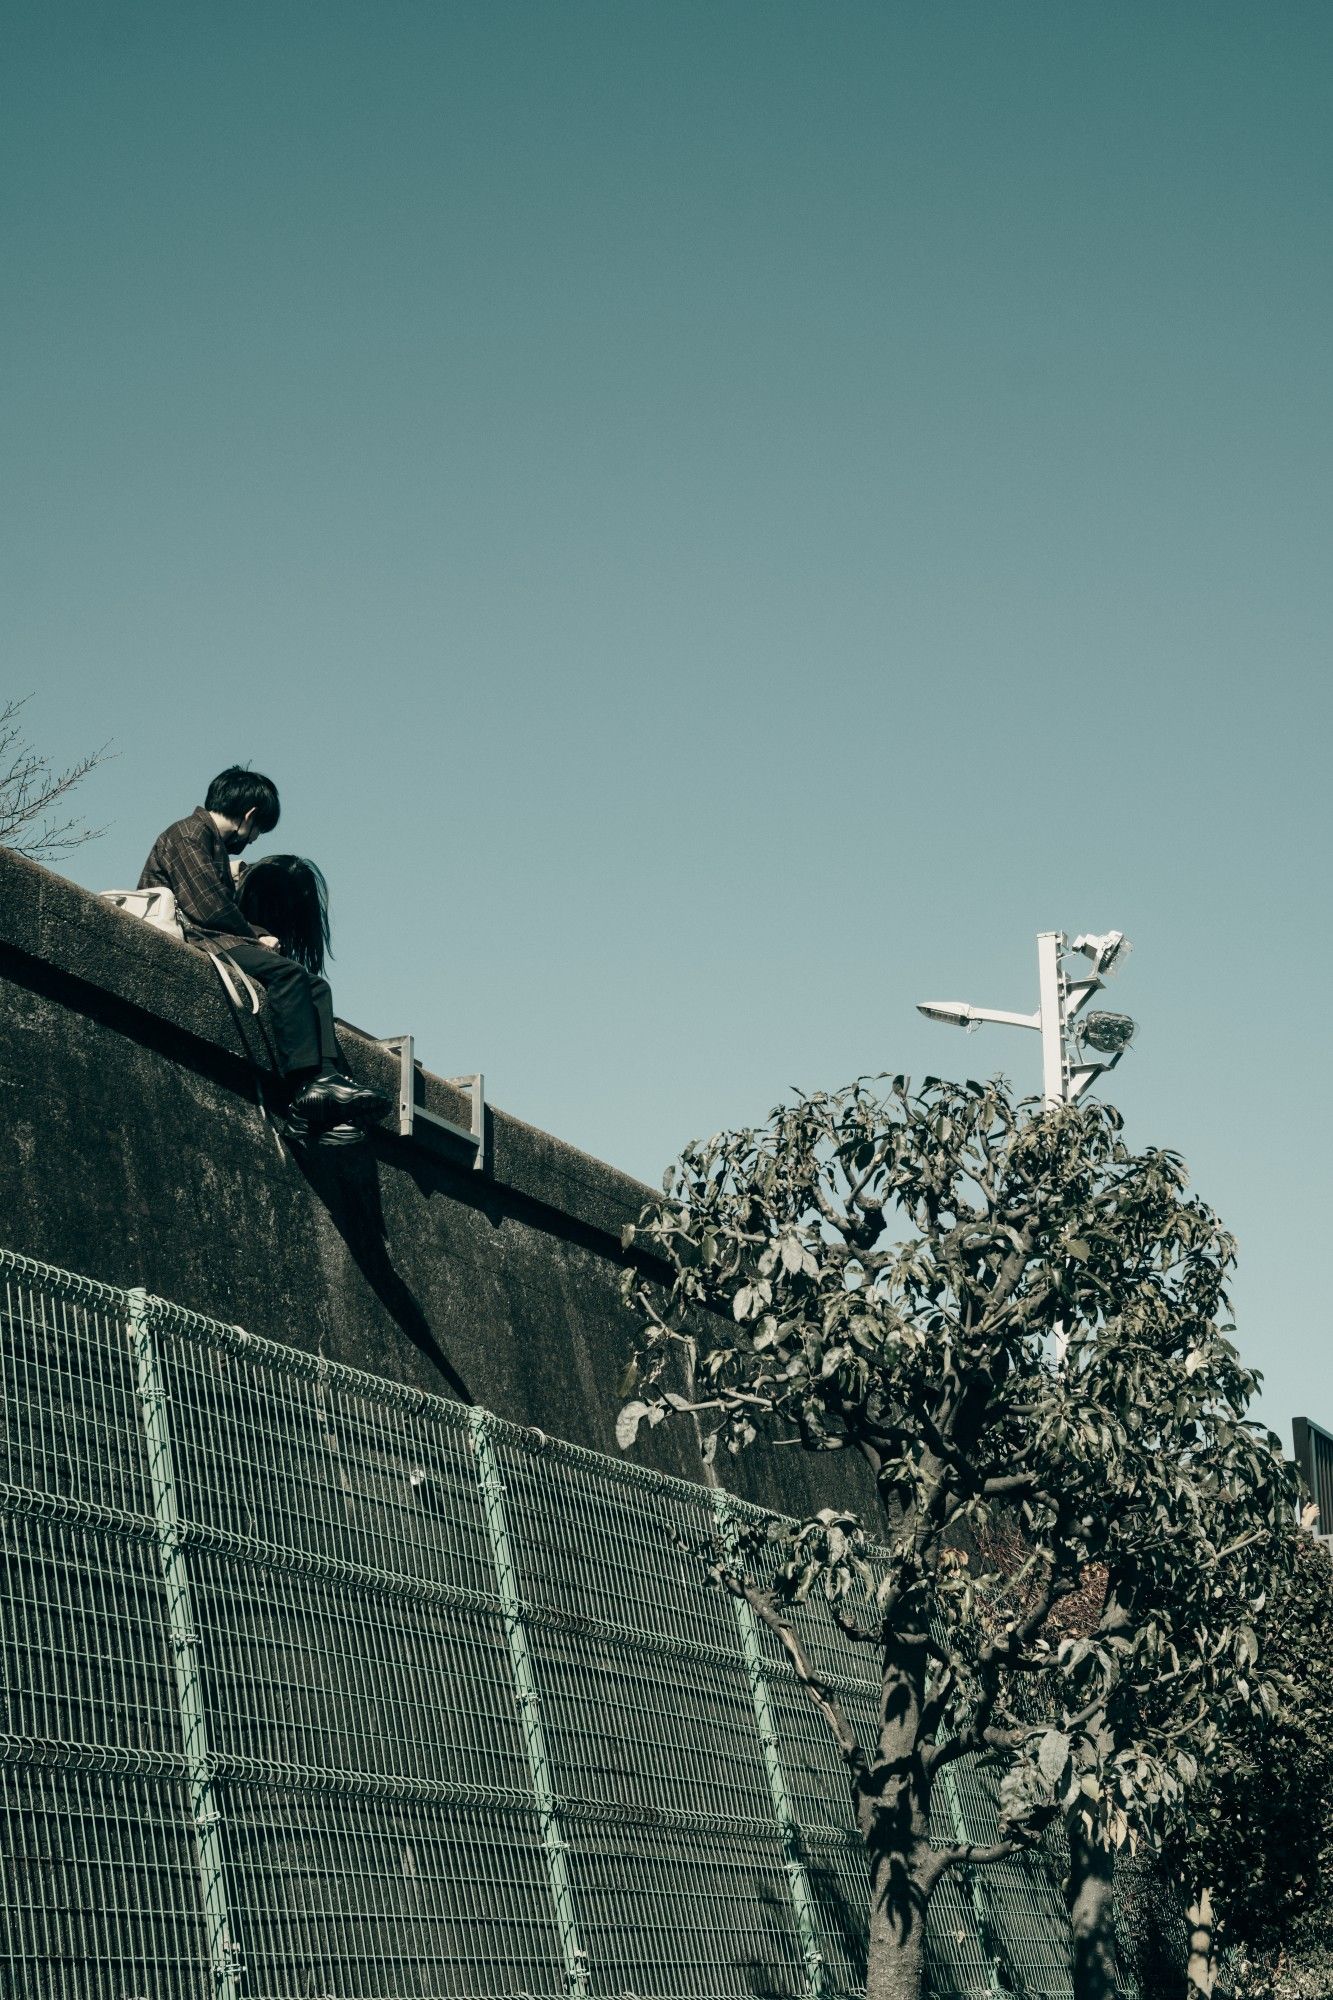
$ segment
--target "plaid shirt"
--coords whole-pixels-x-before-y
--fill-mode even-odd
[[[165,887],[175,894],[178,912],[188,932],[256,939],[261,934],[246,920],[236,900],[228,853],[210,814],[201,806],[191,816],[168,827],[155,842],[140,876],[139,888]]]

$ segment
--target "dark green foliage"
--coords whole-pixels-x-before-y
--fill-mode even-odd
[[[679,1414],[700,1425],[706,1457],[766,1438],[861,1455],[873,1474],[881,1506],[870,1523],[828,1510],[790,1532],[775,1582],[719,1560],[713,1574],[769,1620],[839,1741],[872,1866],[872,1986],[876,1909],[890,1909],[903,1936],[944,1869],[1011,1854],[1062,1815],[1081,1849],[1133,1847],[1179,1813],[1232,1710],[1275,1710],[1277,1698],[1259,1668],[1255,1622],[1292,1489],[1274,1438],[1245,1417],[1256,1384],[1230,1345],[1225,1285],[1235,1248],[1213,1212],[1188,1194],[1182,1162],[1164,1151],[1129,1152],[1115,1111],[1093,1103],[1049,1113],[1013,1101],[1002,1085],[890,1079],[799,1099],[776,1110],[767,1125],[688,1148],[633,1236],[673,1269],[666,1301],[627,1278],[646,1328],[620,1438]],[[821,1599],[841,1626],[878,1651],[885,1676],[879,1741],[858,1743],[790,1620],[791,1606]],[[939,1770],[973,1753],[994,1765],[1000,1782],[1001,1836],[990,1850],[925,1851],[920,1837]]]
[[[1233,1992],[1281,1996],[1281,2000],[1326,2000],[1333,1992],[1333,1568],[1327,1548],[1296,1529],[1289,1535],[1288,1572],[1280,1577],[1254,1623],[1267,1675],[1277,1694],[1276,1712],[1237,1712],[1191,1799],[1191,1813],[1176,1824],[1163,1857],[1164,1871],[1189,1887],[1209,1886],[1218,1918],[1217,1941],[1231,1965]]]

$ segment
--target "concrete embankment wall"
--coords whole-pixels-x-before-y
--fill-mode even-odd
[[[619,1299],[620,1231],[649,1195],[643,1184],[493,1106],[487,1112],[486,1172],[473,1172],[469,1149],[429,1130],[409,1141],[386,1129],[361,1150],[283,1157],[261,1117],[240,1027],[207,960],[38,865],[0,849],[0,1244],[121,1287],[139,1285],[194,1310],[396,1380],[474,1401],[511,1420],[601,1451],[613,1451],[617,1388],[635,1331]],[[844,1496],[830,1465],[791,1450],[737,1469],[729,1483],[796,1513]],[[688,1478],[699,1472],[687,1426],[665,1426],[645,1442],[650,1463]],[[397,1098],[397,1059],[362,1035],[344,1037],[355,1073]],[[425,1077],[425,1105],[466,1127],[469,1100],[437,1077]],[[244,1039],[263,1058],[254,1021]]]

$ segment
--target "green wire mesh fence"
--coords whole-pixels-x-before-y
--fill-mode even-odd
[[[206,1320],[139,1292],[119,1292],[0,1251],[0,1486],[4,1613],[0,1653],[0,2000],[771,2000],[834,2000],[864,1987],[865,1872],[836,1750],[778,1648],[747,1607],[705,1588],[690,1547],[747,1515],[742,1504]],[[930,1987],[939,2000],[1071,2000],[1063,1908],[1039,1859],[947,1880],[931,1906]],[[939,1798],[939,1837],[986,1839],[995,1811],[978,1776],[960,1766]],[[854,1720],[869,1726],[876,1690],[838,1632],[810,1630]]]

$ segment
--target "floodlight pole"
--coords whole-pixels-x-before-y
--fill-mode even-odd
[[[1050,931],[1038,934],[1038,1009],[1031,1014],[979,1007],[958,1001],[918,1003],[920,1011],[930,1017],[970,1029],[986,1022],[1029,1029],[1040,1033],[1042,1052],[1042,1092],[1046,1110],[1074,1102],[1097,1076],[1118,1063],[1120,1050],[1103,1062],[1084,1061],[1071,1025],[1094,994],[1103,988],[1100,971],[1071,981],[1062,969],[1062,960],[1070,946],[1064,932]],[[1087,953],[1087,944],[1100,945],[1102,940],[1079,938],[1074,947]],[[1119,933],[1111,933],[1118,946],[1124,942]],[[1093,965],[1105,963],[1099,955]]]
[[[1059,963],[1064,934],[1057,932],[1046,932],[1038,935],[1039,1032],[1041,1037],[1044,1103],[1047,1110],[1066,1102],[1066,1077],[1063,1004]]]
[[[976,1007],[962,1002],[918,1002],[919,1010],[927,1016],[969,1028],[986,1021],[1036,1030],[1041,1039],[1044,1108],[1048,1111],[1073,1102],[1097,1075],[1117,1064],[1122,1050],[1115,1050],[1106,1064],[1070,1060],[1069,1047],[1079,1053],[1077,1033],[1070,1035],[1071,1024],[1103,982],[1101,973],[1126,943],[1121,933],[1108,933],[1105,939],[1084,936],[1075,940],[1074,947],[1093,959],[1093,975],[1072,981],[1063,974],[1060,962],[1069,944],[1064,932],[1049,931],[1038,934],[1038,1010],[1032,1015]],[[1052,1328],[1057,1369],[1064,1366],[1067,1335],[1062,1321]]]

